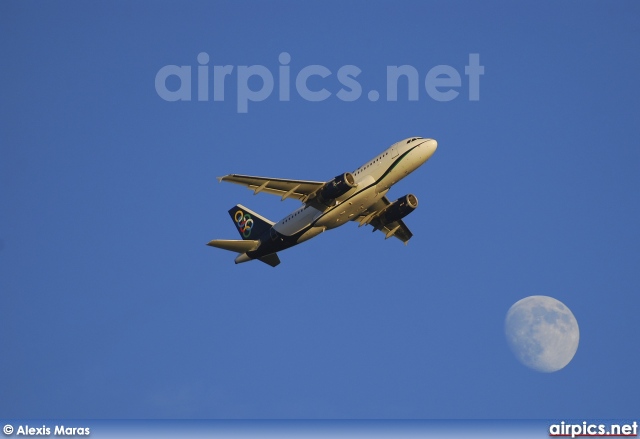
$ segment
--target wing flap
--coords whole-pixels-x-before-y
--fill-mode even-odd
[[[230,174],[222,177],[218,177],[218,180],[242,185],[254,191],[255,194],[262,192],[281,196],[283,200],[287,198],[294,198],[304,202],[315,192],[326,183],[322,182],[303,180],[297,180],[262,177],[234,174]]]

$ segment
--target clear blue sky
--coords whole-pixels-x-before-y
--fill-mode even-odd
[[[341,2],[50,2],[7,1],[0,3],[0,347],[0,413],[5,417],[134,418],[619,418],[638,416],[640,315],[640,79],[639,2]],[[352,223],[280,254],[282,264],[274,269],[258,262],[233,265],[234,254],[205,246],[211,238],[239,238],[226,210],[239,202],[276,221],[299,204],[216,181],[215,176],[237,173],[322,181],[359,166],[400,139],[411,136],[434,137],[440,146],[430,161],[391,190],[391,200],[411,192],[421,200],[418,209],[404,220],[415,234],[408,247]],[[509,351],[503,332],[504,316],[513,302],[532,294],[551,295],[569,306],[578,320],[582,339],[573,361],[558,373],[542,374],[523,367]],[[333,96],[322,102],[305,101],[292,89],[290,102],[278,100],[277,76],[281,52],[289,53],[292,79],[306,65],[324,65],[333,75],[308,81],[311,89],[326,88]],[[250,104],[246,114],[237,113],[237,65],[263,65],[276,76],[276,89],[267,100]],[[222,101],[197,101],[195,71],[201,51],[210,55],[209,67],[235,65]],[[165,65],[193,66],[193,101],[167,102],[155,92],[155,74]],[[449,65],[461,74],[460,96],[448,102],[433,100],[424,89],[425,75],[436,65]],[[386,101],[386,67],[411,64],[420,74],[419,100],[409,101],[402,81],[397,102]],[[342,65],[358,66],[363,94],[355,103],[338,100],[336,72]],[[478,53],[486,72],[480,79],[480,100],[471,102],[465,68],[471,53]],[[382,94],[376,103],[367,98],[370,89]]]

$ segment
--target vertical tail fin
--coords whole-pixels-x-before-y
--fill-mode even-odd
[[[262,234],[266,232],[272,227],[274,223],[245,207],[239,204],[228,211],[243,240],[258,240]]]

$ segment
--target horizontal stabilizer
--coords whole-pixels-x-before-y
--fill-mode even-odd
[[[275,267],[280,264],[280,260],[277,254],[278,253],[273,253],[260,258],[259,259],[259,260],[273,267]]]
[[[207,245],[214,247],[239,253],[244,253],[255,249],[259,246],[260,242],[259,240],[232,240],[217,239],[210,241]]]

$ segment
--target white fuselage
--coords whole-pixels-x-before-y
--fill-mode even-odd
[[[426,162],[433,154],[437,147],[437,143],[434,139],[409,138],[396,143],[376,157],[351,173],[355,177],[356,187],[334,200],[331,205],[325,207],[310,203],[304,205],[277,223],[273,227],[277,232],[285,236],[292,236],[305,229],[309,229],[297,239],[297,243],[303,242],[325,231],[339,226],[363,214],[375,203],[386,194],[390,187]]]

